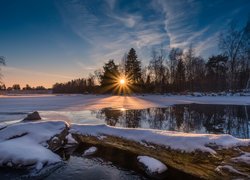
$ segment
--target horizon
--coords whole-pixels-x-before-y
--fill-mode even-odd
[[[110,0],[98,1],[52,1],[48,0],[36,2],[31,0],[21,1],[1,1],[1,7],[4,7],[0,14],[1,25],[0,32],[0,56],[6,57],[6,66],[2,68],[3,80],[4,84],[8,87],[14,84],[19,84],[23,87],[27,84],[34,86],[43,86],[49,89],[56,82],[65,82],[73,79],[86,77],[89,74],[102,67],[104,63],[110,59],[114,59],[116,63],[120,62],[124,54],[131,48],[135,48],[143,65],[149,62],[152,48],[156,48],[162,45],[166,51],[173,47],[177,47],[185,49],[191,44],[194,46],[197,55],[203,56],[206,59],[211,55],[219,53],[217,43],[219,33],[225,29],[230,21],[238,21],[239,27],[244,26],[249,15],[250,7],[250,1],[246,0],[234,1],[221,0],[216,2],[198,1],[193,0],[189,1],[182,0],[176,1],[151,1],[147,0],[141,1]]]

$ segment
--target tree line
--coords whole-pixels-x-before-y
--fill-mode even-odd
[[[222,33],[218,39],[219,54],[212,55],[206,59],[196,55],[195,49],[191,44],[188,49],[183,49],[176,47],[167,52],[163,46],[157,49],[152,49],[151,57],[148,64],[144,67],[141,60],[138,56],[135,49],[131,48],[128,53],[125,53],[122,59],[117,65],[113,59],[105,63],[102,69],[97,70],[86,78],[77,79],[64,83],[57,83],[53,85],[52,89],[54,93],[131,93],[145,93],[192,92],[196,91],[203,92],[240,91],[246,89],[250,90],[250,22],[249,19],[243,28],[238,28],[235,23],[231,23],[229,27]],[[119,79],[126,79],[126,85],[122,87],[119,83]],[[5,59],[0,56],[0,65],[5,65]],[[19,85],[16,84],[8,89],[21,89]],[[43,89],[43,87],[31,88],[28,84],[24,89]],[[7,89],[1,82],[1,73],[0,75],[0,89]]]
[[[19,84],[13,84],[12,86],[8,87],[5,86],[5,84],[0,84],[0,90],[5,91],[20,90],[50,90],[44,87],[45,86],[41,86],[31,87],[30,85],[26,84],[26,86],[22,88],[21,87]]]
[[[246,25],[242,28],[237,28],[236,24],[231,23],[228,29],[220,35],[218,46],[220,50],[220,54],[210,56],[208,59],[196,55],[195,48],[191,45],[185,50],[176,47],[171,49],[168,54],[164,48],[154,49],[152,50],[151,57],[149,64],[143,67],[141,61],[138,57],[135,49],[131,48],[129,52],[125,54],[120,63],[116,64],[114,60],[110,60],[105,64],[101,70],[97,70],[87,78],[79,79],[64,83],[58,83],[53,86],[53,92],[58,93],[117,93],[118,80],[125,77],[127,81],[127,85],[130,92],[143,93],[156,93],[179,92],[195,92],[193,91],[205,92],[238,91],[246,89],[250,89],[250,21],[247,21]]]

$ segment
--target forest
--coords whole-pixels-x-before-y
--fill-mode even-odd
[[[176,92],[180,93],[191,92],[214,92],[229,91],[233,92],[240,91],[249,90],[250,82],[250,21],[248,21],[244,27],[239,29],[235,23],[231,22],[228,28],[218,38],[218,47],[221,53],[216,55],[212,55],[207,59],[196,55],[195,49],[191,44],[188,49],[184,50],[177,47],[173,48],[167,53],[163,46],[157,49],[152,49],[151,58],[149,64],[145,66],[142,65],[142,60],[138,57],[135,49],[131,48],[123,57],[120,63],[116,64],[114,60],[112,59],[105,63],[102,69],[97,70],[87,78],[78,79],[63,83],[55,83],[52,88],[54,93],[134,93],[169,93]],[[121,86],[120,79],[125,79],[126,85]]]

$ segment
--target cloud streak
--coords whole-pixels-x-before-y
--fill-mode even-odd
[[[177,47],[185,49],[191,45],[197,50],[197,54],[208,56],[212,52],[216,52],[218,32],[223,29],[228,21],[235,13],[239,13],[241,9],[236,9],[227,15],[209,19],[208,23],[203,23],[203,16],[207,16],[203,9],[207,7],[206,11],[210,11],[222,2],[210,2],[205,4],[200,1],[192,0],[171,0],[167,1],[157,0],[140,1],[132,4],[127,9],[120,6],[122,1],[114,0],[108,0],[100,2],[97,7],[95,3],[88,1],[72,0],[74,1],[65,1],[58,5],[62,16],[66,24],[70,26],[73,32],[90,44],[89,52],[90,56],[88,58],[94,63],[99,65],[108,59],[120,59],[127,50],[132,47],[136,48],[142,56],[142,59],[149,59],[150,54],[149,50],[156,46],[163,45],[168,50],[173,47]],[[133,11],[129,10],[137,7],[144,7]]]
[[[96,62],[105,61],[110,58],[119,59],[129,48],[133,47],[140,51],[144,51],[150,47],[151,46],[159,45],[166,41],[167,37],[164,28],[164,23],[159,17],[149,20],[144,18],[142,13],[132,13],[118,9],[115,9],[117,2],[115,1],[108,1],[105,3],[98,5],[102,8],[96,8],[95,10],[91,10],[91,4],[89,4],[84,1],[78,1],[68,2],[68,1],[58,5],[64,21],[69,25],[74,33],[84,40],[86,40],[91,46],[90,51],[92,55],[89,58]]]

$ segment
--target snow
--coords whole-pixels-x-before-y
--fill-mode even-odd
[[[207,145],[215,146],[216,145],[222,148],[229,148],[239,146],[239,145],[244,146],[250,145],[250,139],[239,139],[229,135],[202,134],[182,133],[183,132],[168,131],[147,129],[142,129],[120,128],[115,128],[110,126],[104,125],[82,125],[72,124],[70,131],[73,135],[73,133],[98,137],[103,136],[114,136],[141,143],[143,146],[145,143],[154,145],[152,144],[162,145],[168,148],[169,146],[171,149],[180,150],[186,152],[192,152],[198,150],[215,154],[216,152],[211,148]]]
[[[229,165],[225,165],[221,166],[216,167],[215,171],[216,170],[218,172],[222,172],[220,171],[226,170],[232,173],[237,174],[244,176],[250,177],[248,175],[237,170],[236,169]]]
[[[47,141],[49,140],[54,136],[61,133],[65,127],[65,122],[61,121],[44,122],[35,122],[19,123],[8,126],[0,131],[0,166],[13,166],[21,168],[21,167],[28,166],[32,169],[40,170],[42,168],[46,165],[49,165],[57,163],[61,161],[61,158],[56,154],[55,154],[46,147],[48,146]]]
[[[61,161],[60,157],[52,152],[46,148],[38,144],[34,141],[28,138],[22,138],[20,139],[15,139],[3,142],[0,143],[0,166],[2,166],[9,163],[22,167],[27,166],[32,166],[38,170],[39,170],[46,164],[50,165]]]
[[[149,172],[150,173],[160,173],[158,174],[162,173],[167,170],[167,169],[166,165],[161,162],[158,160],[151,157],[145,156],[138,156],[137,158],[139,162],[143,164],[147,169]]]
[[[73,135],[69,133],[66,137],[68,145],[69,144],[77,144],[77,141],[71,136]]]
[[[232,158],[232,161],[237,162],[246,163],[244,164],[249,164],[250,166],[250,153],[245,153],[247,152],[244,153],[238,157]]]
[[[84,151],[83,155],[86,156],[94,154],[97,150],[97,148],[93,146],[88,149]]]

